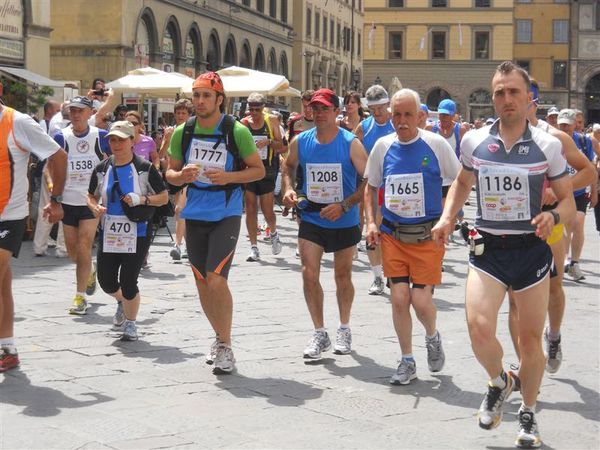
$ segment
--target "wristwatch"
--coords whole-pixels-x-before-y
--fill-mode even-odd
[[[145,197],[144,205],[147,206],[150,204],[150,200],[147,194]]]
[[[62,204],[63,200],[63,199],[62,195],[51,195],[50,198],[50,200],[56,202],[54,203]]]
[[[554,221],[554,224],[557,225],[560,223],[560,216],[556,211],[552,210],[549,211],[553,217]]]
[[[341,207],[342,207],[344,213],[346,213],[350,210],[351,206],[347,200],[343,200],[341,203]]]

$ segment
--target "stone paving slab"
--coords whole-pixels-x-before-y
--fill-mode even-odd
[[[485,390],[486,376],[472,354],[464,316],[464,287],[467,269],[465,245],[450,244],[446,252],[444,282],[435,292],[439,326],[448,360],[442,373],[428,373],[422,326],[414,321],[413,332],[419,378],[407,386],[392,386],[387,382],[397,363],[399,348],[392,324],[389,296],[367,296],[372,277],[364,252],[354,264],[353,279],[356,292],[352,315],[353,353],[345,356],[329,354],[319,363],[306,364],[300,355],[312,331],[302,292],[299,260],[295,256],[295,223],[279,216],[284,251],[272,257],[269,245],[260,239],[261,262],[245,262],[249,247],[244,228],[229,279],[235,302],[233,332],[237,371],[230,376],[214,376],[203,360],[214,335],[201,310],[188,262],[174,263],[169,259],[170,242],[163,229],[151,249],[150,268],[140,276],[142,302],[139,320],[140,342],[119,342],[119,332],[110,325],[115,301],[100,291],[90,298],[92,308],[86,317],[73,317],[65,314],[74,293],[74,266],[64,259],[32,257],[31,243],[24,243],[21,258],[13,262],[17,341],[22,361],[20,368],[0,376],[0,449],[116,449],[279,448],[286,449],[339,448],[512,449],[517,430],[516,415],[521,399],[517,393],[506,402],[503,425],[492,431],[478,429],[475,416]],[[545,374],[538,403],[538,421],[546,448],[600,449],[600,246],[592,215],[588,213],[582,266],[586,282],[565,281],[567,308],[563,329],[563,365],[556,375]],[[322,271],[326,325],[333,334],[338,323],[331,255],[325,255]],[[505,351],[505,365],[517,362],[507,329],[508,308],[505,301],[498,319],[498,334]],[[467,219],[472,219],[473,207],[466,207]]]

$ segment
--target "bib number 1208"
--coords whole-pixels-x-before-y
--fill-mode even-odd
[[[312,178],[311,182],[323,182],[327,183],[332,182],[338,182],[338,173],[335,171],[311,171],[310,174]]]

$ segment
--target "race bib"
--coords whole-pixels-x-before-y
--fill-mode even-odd
[[[401,217],[408,218],[419,218],[425,216],[424,188],[423,173],[412,173],[410,174],[401,174],[391,175],[386,178],[385,189],[385,207],[391,212]]]
[[[137,241],[137,223],[130,221],[126,216],[116,215],[107,215],[104,216],[103,237],[103,251],[106,253],[136,253]]]
[[[216,169],[225,170],[227,158],[227,150],[224,143],[219,144],[216,149],[214,148],[215,143],[193,138],[190,147],[188,162],[191,164],[195,164],[200,169],[197,181],[209,184],[213,184],[205,174],[206,171],[210,169]]]
[[[317,203],[329,204],[343,201],[343,186],[342,169],[341,164],[337,163],[331,164],[306,164],[306,174],[307,198],[311,201]]]
[[[94,161],[88,156],[69,156],[68,165],[68,171],[67,182],[70,187],[82,187],[86,188],[89,186],[90,176],[94,169]]]
[[[268,158],[269,146],[267,145],[259,149],[257,146],[257,150],[261,160],[267,160]],[[266,139],[268,139],[268,137],[263,135],[253,135],[253,137],[255,144],[259,141]]]
[[[479,185],[482,216],[483,220],[498,221],[519,221],[531,219],[530,207],[528,170],[520,168],[507,166],[484,166],[479,168]]]

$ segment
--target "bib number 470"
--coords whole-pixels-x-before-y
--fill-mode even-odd
[[[128,234],[131,230],[131,224],[126,222],[125,223],[121,222],[112,222],[110,226],[110,231],[116,234]]]

